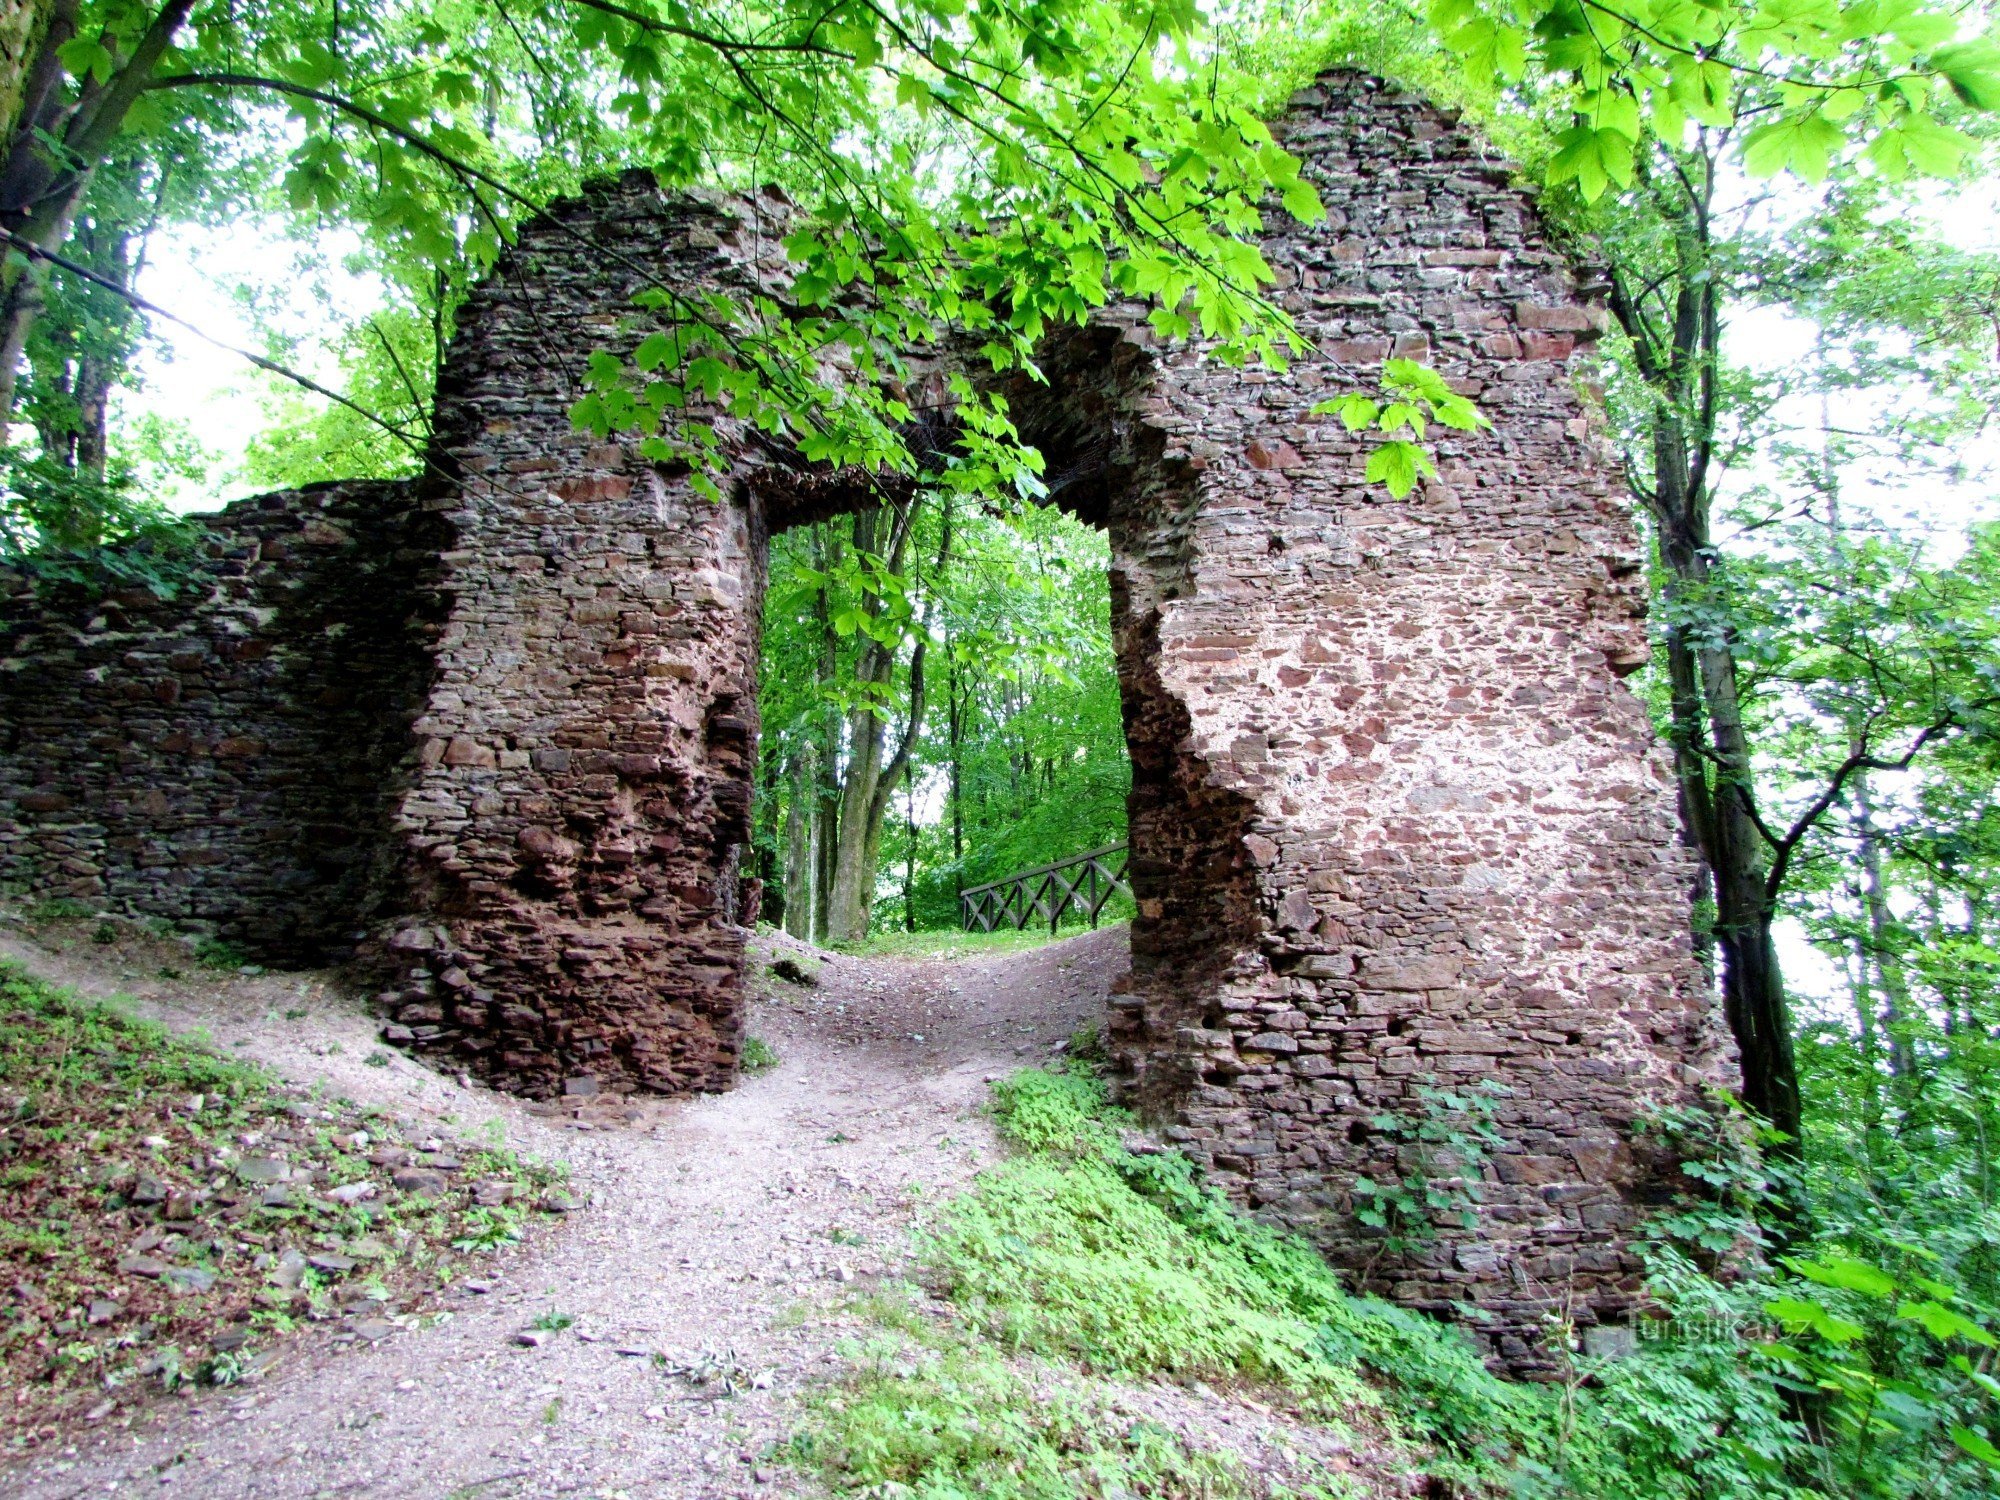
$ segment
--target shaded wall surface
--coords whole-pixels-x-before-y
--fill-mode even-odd
[[[1330,209],[1321,225],[1271,218],[1264,250],[1311,353],[1285,372],[1230,370],[1153,341],[1140,308],[1114,306],[1047,347],[1047,384],[1006,387],[1022,431],[1045,450],[1054,500],[1109,532],[1118,670],[1132,758],[1133,969],[1114,997],[1111,1036],[1122,1090],[1241,1201],[1312,1236],[1367,1283],[1415,1306],[1484,1305],[1494,1354],[1527,1374],[1546,1367],[1543,1318],[1616,1319],[1637,1291],[1627,1236],[1674,1166],[1636,1151],[1636,1120],[1720,1080],[1729,1056],[1687,937],[1691,870],[1676,836],[1670,778],[1622,676],[1645,659],[1637,546],[1573,362],[1601,323],[1500,162],[1446,117],[1368,80],[1338,74],[1299,96],[1281,128]],[[267,554],[175,625],[114,622],[28,620],[7,665],[9,859],[48,888],[148,902],[170,915],[282,905],[301,937],[355,924],[392,1037],[530,1095],[728,1087],[741,1052],[745,936],[759,897],[748,870],[759,621],[769,534],[879,497],[864,477],[819,471],[714,414],[730,473],[719,503],[621,441],[594,441],[569,423],[587,350],[631,346],[650,325],[631,299],[645,287],[783,290],[782,201],[664,198],[636,175],[600,185],[531,224],[467,307],[438,388],[438,482],[372,495],[386,525],[430,536],[375,586],[396,601],[359,657],[343,603],[312,637],[280,629],[295,679],[352,658],[388,685],[330,789],[296,784],[314,750],[273,667],[240,664],[241,646],[281,621],[320,591]],[[1501,1148],[1462,1186],[1478,1221],[1396,1256],[1356,1216],[1355,1182],[1421,1172],[1404,1136],[1443,1089],[1494,1083]],[[1425,358],[1481,403],[1496,430],[1442,439],[1439,478],[1398,502],[1362,481],[1367,445],[1309,407],[1372,382],[1392,355]],[[178,719],[151,698],[182,632],[208,639],[205,761],[171,759]],[[346,852],[305,832],[344,798],[358,808]],[[209,837],[258,850],[240,864],[187,865]],[[218,753],[232,714],[257,756]],[[140,734],[109,708],[112,692],[147,714]],[[292,516],[296,496],[251,508]]]
[[[1439,113],[1364,80],[1331,77],[1299,99],[1282,132],[1329,207],[1325,226],[1276,225],[1264,244],[1287,308],[1318,354],[1282,374],[1229,372],[1172,351],[1124,399],[1140,476],[1183,475],[1154,527],[1114,538],[1122,672],[1134,748],[1135,966],[1112,1031],[1129,1089],[1243,1201],[1310,1234],[1378,1290],[1437,1311],[1473,1299],[1493,1313],[1495,1346],[1516,1369],[1541,1367],[1544,1314],[1615,1317],[1637,1289],[1625,1238],[1646,1204],[1677,1182],[1676,1164],[1635,1154],[1636,1119],[1724,1079],[1730,1054],[1687,936],[1692,869],[1678,840],[1671,780],[1639,702],[1619,680],[1646,660],[1640,556],[1617,474],[1595,439],[1572,359],[1601,325],[1504,166]],[[1416,1253],[1388,1257],[1354,1219],[1356,1178],[1395,1183],[1422,1169],[1406,1137],[1443,1091],[1485,1082],[1505,1089],[1493,1116],[1504,1145],[1467,1188],[1478,1222]],[[1440,477],[1398,502],[1362,480],[1366,447],[1309,406],[1370,382],[1388,356],[1423,358],[1478,400],[1494,432],[1441,440]]]
[[[442,578],[450,606],[429,698],[414,726],[419,770],[396,823],[410,916],[383,944],[387,1008],[422,1044],[453,1051],[497,1085],[534,1094],[727,1088],[736,1076],[742,1032],[744,928],[755,920],[756,888],[741,877],[749,837],[765,536],[760,505],[741,476],[717,504],[619,442],[592,442],[570,424],[584,357],[592,348],[628,348],[643,330],[631,297],[651,285],[734,284],[778,273],[783,257],[752,214],[722,201],[662,200],[645,174],[630,174],[528,225],[493,277],[470,298],[438,392],[439,449],[460,480],[445,515],[456,535]]]
[[[441,534],[405,485],[374,482],[322,485],[241,502],[206,520],[206,538],[168,599],[138,587],[100,599],[0,571],[0,882],[34,893],[202,925],[261,957],[315,961],[347,953],[387,900],[394,862],[388,831],[408,769],[409,726],[428,680],[439,606],[434,587]]]

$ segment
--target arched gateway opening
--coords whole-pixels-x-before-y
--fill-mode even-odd
[[[1597,324],[1504,168],[1434,111],[1361,80],[1340,77],[1301,97],[1285,127],[1330,210],[1326,225],[1276,229],[1264,249],[1313,355],[1283,374],[1226,369],[1154,343],[1138,310],[1114,308],[1045,351],[1046,384],[1008,387],[1014,418],[1046,457],[1052,499],[1110,536],[1114,641],[1131,759],[1132,964],[1108,1027],[1123,1093],[1243,1201],[1307,1233],[1398,1300],[1441,1309],[1472,1299],[1495,1313],[1505,1356],[1533,1365],[1532,1325],[1551,1304],[1609,1318],[1630,1299],[1635,1267],[1621,1243],[1654,1174],[1634,1145],[1640,1115],[1694,1097],[1722,1051],[1686,935],[1689,875],[1643,713],[1618,678],[1643,658],[1636,546],[1568,362]],[[439,421],[462,475],[445,586],[455,600],[403,819],[415,920],[397,937],[417,1014],[447,1016],[439,1036],[503,1086],[530,1090],[727,1087],[740,1038],[744,927],[758,900],[745,868],[758,728],[754,689],[763,559],[772,533],[873,500],[873,491],[741,439],[730,501],[716,507],[621,448],[575,437],[556,351],[613,339],[630,293],[594,240],[691,287],[783,276],[776,205],[667,203],[628,181],[525,233],[512,265],[475,299]],[[1493,1117],[1502,1143],[1473,1190],[1478,1224],[1392,1257],[1356,1222],[1355,1180],[1396,1181],[1401,1137],[1378,1121],[1416,1119],[1432,1091],[1484,1081],[1507,1090]],[[1439,480],[1398,502],[1365,485],[1356,441],[1308,411],[1393,354],[1422,355],[1478,398],[1497,430],[1450,453]]]
[[[1311,354],[1285,373],[1230,370],[1154,343],[1138,310],[1114,308],[1046,351],[1047,385],[1008,388],[1018,424],[1046,452],[1052,498],[1110,536],[1114,635],[1131,763],[1132,968],[1108,1020],[1123,1093],[1229,1190],[1408,1305],[1487,1307],[1503,1358],[1532,1370],[1537,1320],[1558,1303],[1582,1321],[1619,1316],[1636,1288],[1624,1237],[1665,1164],[1644,1158],[1635,1125],[1646,1112],[1693,1101],[1727,1056],[1687,938],[1690,879],[1666,774],[1622,674],[1644,659],[1637,546],[1569,361],[1598,324],[1505,168],[1448,119],[1371,81],[1336,75],[1298,98],[1282,129],[1330,210],[1323,225],[1274,227],[1264,250]],[[312,931],[358,933],[393,1037],[524,1094],[727,1089],[737,1079],[746,933],[759,899],[747,862],[759,726],[755,684],[765,553],[774,532],[862,504],[866,489],[721,425],[735,468],[721,505],[619,442],[591,442],[570,426],[582,352],[624,340],[639,268],[685,290],[783,279],[775,202],[668,200],[632,177],[599,187],[534,223],[468,305],[438,390],[438,450],[451,479],[370,492],[366,532],[346,490],[273,497],[217,520],[218,601],[119,622],[148,643],[91,654],[84,621],[30,635],[6,687],[9,723],[48,719],[11,742],[1,789],[17,822],[1,854],[16,879],[140,906],[170,886],[193,915],[248,937],[275,900],[313,908]],[[1498,1147],[1470,1191],[1477,1223],[1393,1256],[1356,1217],[1355,1181],[1398,1177],[1399,1132],[1436,1086],[1499,1084]],[[1365,384],[1389,355],[1421,355],[1481,402],[1496,431],[1447,449],[1440,478],[1397,502],[1362,481],[1364,449],[1311,404]],[[356,618],[402,603],[404,628],[366,647],[322,621],[254,651],[260,619],[291,620],[304,558],[339,575]],[[126,794],[137,775],[161,786],[280,788],[251,828]],[[318,818],[354,850],[330,884],[287,801],[332,784],[364,788]],[[298,685],[326,679],[409,734],[334,735]],[[191,695],[153,681],[198,670],[207,688]],[[394,567],[360,548],[389,533]],[[203,666],[174,666],[198,636]]]

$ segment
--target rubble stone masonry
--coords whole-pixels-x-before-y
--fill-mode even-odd
[[[99,597],[0,571],[0,882],[42,895],[171,919],[223,937],[255,957],[316,961],[346,953],[387,894],[394,861],[388,831],[409,759],[409,725],[426,684],[439,607],[434,585],[441,532],[399,483],[326,484],[241,502],[208,519],[202,549],[181,568],[172,598],[136,586]]]
[[[1153,341],[1140,309],[1115,307],[1047,347],[1048,384],[1006,387],[1022,429],[1047,455],[1052,499],[1110,533],[1115,641],[1132,759],[1133,970],[1113,998],[1111,1037],[1123,1092],[1244,1203],[1313,1237],[1364,1283],[1417,1307],[1481,1304],[1493,1354],[1523,1374],[1546,1370],[1545,1320],[1617,1320],[1637,1290],[1626,1237],[1676,1165],[1641,1148],[1640,1120],[1725,1078],[1729,1055],[1687,935],[1691,867],[1677,835],[1670,779],[1624,676],[1645,661],[1639,552],[1574,361],[1602,323],[1505,166],[1446,116],[1369,79],[1331,74],[1298,98],[1281,128],[1330,210],[1320,225],[1271,218],[1264,250],[1310,352],[1285,372],[1232,370]],[[219,925],[306,956],[359,932],[392,1039],[451,1057],[499,1086],[533,1094],[727,1088],[740,1056],[745,933],[758,904],[747,870],[759,623],[768,534],[855,505],[867,490],[718,424],[734,468],[720,504],[621,441],[595,442],[570,424],[585,354],[638,338],[637,291],[782,284],[783,201],[667,198],[628,175],[536,220],[468,304],[439,385],[434,471],[422,481],[245,501],[213,525],[209,593],[159,605],[123,599],[65,617],[18,597],[5,618],[0,855],[15,882]],[[1425,359],[1481,404],[1495,431],[1441,436],[1439,477],[1398,502],[1361,478],[1368,445],[1309,407],[1373,382],[1389,356]],[[1356,1180],[1390,1181],[1459,1171],[1477,1222],[1395,1255],[1357,1217]],[[1475,1172],[1422,1156],[1407,1138],[1445,1090],[1493,1083],[1499,1147]]]

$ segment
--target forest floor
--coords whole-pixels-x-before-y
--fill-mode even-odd
[[[1023,951],[938,957],[849,957],[762,936],[750,1032],[774,1050],[778,1064],[725,1095],[675,1101],[596,1100],[575,1108],[530,1104],[478,1089],[376,1045],[376,1022],[324,974],[176,971],[176,945],[130,932],[107,944],[73,920],[0,928],[0,956],[86,996],[129,995],[138,1011],[285,1078],[443,1129],[499,1128],[514,1151],[568,1163],[571,1193],[588,1203],[446,1294],[432,1326],[338,1345],[329,1329],[302,1328],[255,1381],[138,1401],[0,1468],[0,1490],[25,1499],[148,1493],[216,1497],[691,1497],[814,1493],[813,1483],[772,1460],[814,1386],[841,1373],[840,1345],[869,1328],[868,1290],[906,1273],[912,1221],[965,1186],[999,1148],[984,1109],[992,1079],[1058,1052],[1076,1028],[1099,1020],[1110,981],[1127,965],[1123,928]],[[1198,1425],[1257,1424],[1256,1407],[1203,1414],[1190,1399],[1181,1418]],[[786,981],[769,972],[772,960],[811,981]]]

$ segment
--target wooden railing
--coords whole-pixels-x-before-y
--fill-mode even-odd
[[[1093,929],[1114,891],[1132,895],[1124,877],[1128,855],[1127,846],[1120,844],[1101,848],[965,890],[960,894],[964,930],[990,932],[1010,922],[1017,931],[1026,927],[1031,919],[1047,920],[1053,935],[1067,911],[1083,912]]]

